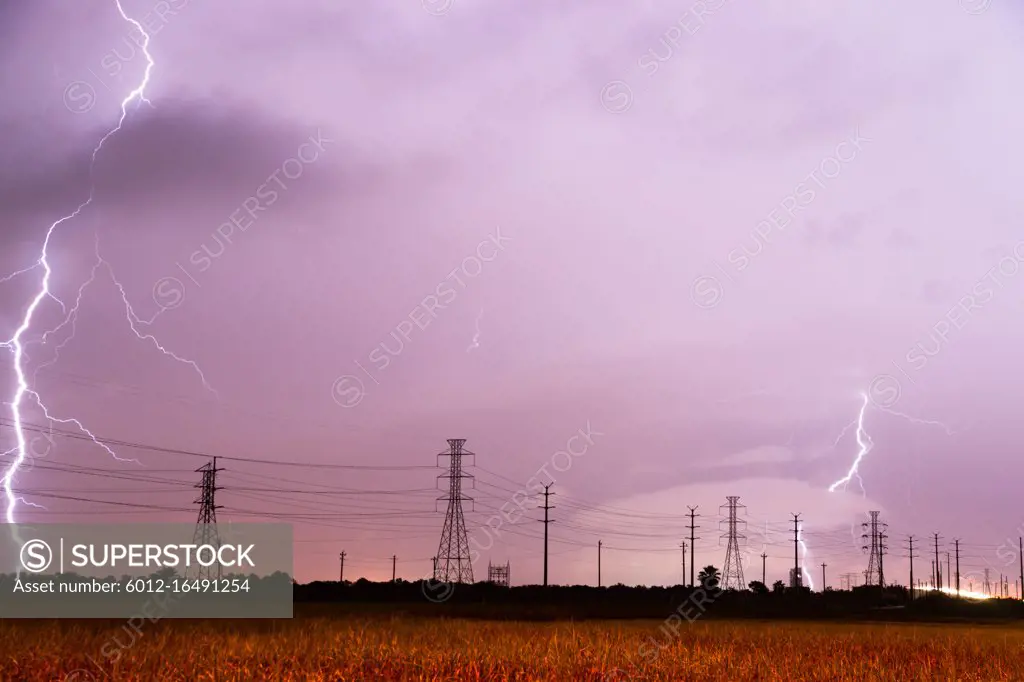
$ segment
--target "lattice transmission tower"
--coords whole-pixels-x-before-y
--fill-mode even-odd
[[[474,453],[462,450],[467,439],[447,439],[451,451],[437,455],[438,461],[443,457],[450,457],[448,473],[439,475],[438,480],[448,478],[448,494],[438,498],[438,501],[448,501],[448,506],[437,555],[434,580],[448,583],[474,583],[467,534],[462,505],[463,501],[473,502],[473,498],[464,496],[462,492],[462,479],[472,480],[473,476],[463,472],[462,457],[467,456],[475,457]]]
[[[221,545],[217,527],[216,510],[222,506],[215,504],[215,493],[219,489],[216,485],[216,473],[224,469],[217,469],[216,458],[211,462],[195,470],[203,475],[200,483],[193,486],[200,489],[200,495],[194,502],[200,505],[197,523],[192,543],[196,545],[210,545],[218,551]],[[212,566],[203,566],[197,562],[195,566],[186,570],[186,577],[193,577],[197,579],[221,579],[221,568],[219,562],[215,562],[216,568]]]
[[[870,521],[861,524],[867,532],[862,534],[862,538],[869,540],[868,544],[863,545],[862,549],[870,552],[867,571],[865,573],[865,584],[884,587],[884,554],[886,549],[885,540],[888,536],[884,533],[888,525],[879,521],[879,511],[870,511]]]
[[[510,564],[507,562],[504,566],[500,565],[493,565],[489,563],[488,568],[488,581],[496,585],[506,587],[510,587]]]
[[[738,526],[743,523],[744,529],[746,522],[738,519],[738,509],[745,506],[738,503],[739,496],[727,496],[728,503],[719,508],[728,507],[728,518],[719,522],[727,524],[727,531],[722,537],[728,538],[721,588],[741,590],[746,588],[743,575],[742,560],[739,548],[739,539],[746,539],[745,535],[738,533]]]

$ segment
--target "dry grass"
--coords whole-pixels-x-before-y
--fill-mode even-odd
[[[82,622],[72,623],[0,622],[0,679],[25,681],[152,680],[565,680],[816,680],[829,681],[946,680],[967,681],[1024,680],[1024,630],[1016,627],[707,622],[683,623],[676,636],[659,622],[532,623],[361,617],[346,619],[309,618],[272,622],[202,622],[168,621],[140,625],[141,635],[116,624]]]

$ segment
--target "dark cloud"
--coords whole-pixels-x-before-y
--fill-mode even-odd
[[[162,104],[151,108],[144,104],[132,110],[122,130],[106,140],[95,166],[96,197],[103,202],[149,201],[156,196],[179,191],[194,196],[198,193],[251,191],[287,159],[295,156],[300,145],[317,136],[317,127],[302,128],[289,124],[261,119],[248,112],[238,111],[218,112],[197,105]],[[33,212],[85,198],[89,185],[88,172],[92,150],[106,131],[98,131],[53,163],[46,163],[40,155],[41,165],[28,168],[0,158],[0,203],[7,212]],[[332,144],[318,163],[329,162],[332,153],[342,151]]]
[[[209,210],[230,212],[264,185],[276,187],[272,175],[288,186],[281,204],[363,197],[409,175],[438,179],[445,165],[438,160],[411,156],[406,159],[387,159],[327,129],[314,125],[302,126],[269,118],[242,108],[220,110],[198,103],[161,102],[131,108],[123,128],[105,142],[94,167],[95,206],[146,210],[161,204],[181,209],[201,204]],[[41,237],[39,219],[58,217],[71,211],[88,196],[90,182],[88,173],[92,151],[107,130],[99,130],[50,163],[40,154],[38,165],[30,166],[0,157],[0,215],[6,227],[0,238],[9,244],[28,240],[35,245]]]
[[[15,33],[20,24],[20,19],[26,16],[29,8],[27,4],[15,2],[15,0],[0,0],[0,40],[7,43],[7,38]]]

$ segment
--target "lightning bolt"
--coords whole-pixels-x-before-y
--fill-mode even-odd
[[[17,500],[26,505],[29,506],[44,510],[44,511],[48,511],[46,507],[32,502],[27,500],[23,497],[18,497]]]
[[[470,345],[467,349],[467,353],[468,352],[476,348],[480,347],[479,340],[481,335],[480,324],[480,320],[483,314],[483,308],[481,310],[476,318],[475,325],[475,333],[473,337],[472,341]]]
[[[845,476],[834,482],[827,490],[831,493],[841,487],[844,491],[855,476],[862,492],[862,496],[866,498],[866,490],[859,469],[863,460],[874,447],[874,441],[867,432],[865,426],[865,418],[868,407],[873,404],[866,392],[860,392],[862,402],[857,417],[843,428],[833,443],[833,447],[837,447],[846,435],[852,428],[856,428],[856,439],[858,450]],[[874,404],[873,406],[880,411],[903,419],[914,424],[936,426],[942,428],[946,435],[951,436],[955,433],[950,427],[943,423],[938,421],[919,418],[889,408]],[[851,536],[856,546],[858,541],[856,529],[856,524],[851,524]]]
[[[801,521],[798,525],[797,539],[802,552],[801,557],[801,570],[806,579],[806,583],[811,590],[814,590],[813,577],[806,567],[806,561],[808,553],[808,547],[803,538],[803,524]]]
[[[56,327],[45,332],[38,343],[45,345],[50,336],[57,334],[66,327],[70,325],[71,333],[56,346],[53,357],[48,361],[39,365],[33,374],[32,385],[36,384],[39,371],[56,363],[59,359],[61,350],[75,337],[78,312],[80,308],[84,292],[95,280],[97,273],[103,262],[98,251],[98,234],[96,239],[97,259],[92,269],[89,279],[81,285],[77,293],[76,300],[70,311],[65,310],[65,319]]]
[[[14,272],[1,278],[0,279],[0,284],[3,284],[14,279],[22,274],[26,274],[30,272],[40,266],[38,262],[30,266]]]
[[[92,440],[92,442],[104,450],[117,461],[142,465],[137,459],[125,459],[120,457],[108,446],[101,441],[77,419],[69,418],[59,418],[51,415],[46,407],[43,403],[38,393],[33,390],[29,389],[25,392],[32,397],[43,413],[46,419],[50,422],[54,421],[63,424],[72,424]]]
[[[845,476],[836,481],[828,488],[828,492],[834,492],[841,487],[843,491],[855,477],[861,489],[862,495],[866,497],[866,491],[859,469],[863,460],[874,447],[875,443],[867,431],[864,424],[869,405],[880,411],[903,419],[912,424],[934,426],[941,428],[949,437],[956,433],[947,425],[939,421],[919,418],[872,402],[866,392],[860,392],[862,402],[856,418],[843,427],[833,443],[835,449],[852,429],[856,429],[857,453]],[[779,396],[779,393],[765,389],[759,389],[742,395],[718,399],[718,404],[734,402],[743,397],[764,396]],[[803,537],[801,524],[798,533],[798,542],[802,552],[802,556],[805,561],[810,550]],[[813,590],[813,578],[807,569],[805,563],[802,573]],[[793,440],[792,432],[786,445],[791,445]],[[851,530],[856,542],[857,536],[852,525]]]
[[[835,482],[828,488],[829,492],[833,492],[841,486],[845,489],[853,477],[857,477],[862,493],[866,496],[862,478],[859,473],[859,468],[864,458],[874,447],[874,441],[867,432],[864,425],[867,409],[872,403],[867,393],[863,391],[860,395],[862,402],[857,418],[845,426],[836,439],[832,446],[836,447],[850,429],[856,427],[856,438],[858,446],[858,451],[846,475]],[[875,404],[874,407],[880,411],[903,419],[914,424],[936,426],[942,428],[948,437],[956,434],[948,425],[938,421],[918,418],[892,409]]]
[[[180,363],[190,366],[198,375],[205,389],[209,391],[218,397],[216,392],[210,385],[201,369],[195,361],[181,357],[164,347],[153,335],[139,330],[139,325],[149,325],[164,309],[160,309],[149,322],[142,320],[137,316],[129,302],[124,288],[117,278],[111,266],[105,261],[103,262],[113,282],[120,293],[125,309],[125,315],[131,330],[139,340],[150,342],[159,351],[166,356],[171,358]]]
[[[105,265],[111,278],[121,294],[130,328],[138,339],[150,342],[166,355],[191,366],[200,374],[204,387],[212,391],[195,362],[181,358],[167,350],[152,335],[141,332],[138,326],[148,324],[136,316],[121,285],[109,264],[104,261],[97,250],[97,263],[89,280],[79,290],[77,301],[71,311],[50,291],[50,283],[53,273],[49,260],[49,249],[51,241],[61,225],[75,218],[92,203],[95,195],[95,184],[93,176],[96,160],[108,139],[121,130],[127,118],[130,105],[143,103],[152,106],[145,94],[155,63],[149,51],[150,37],[140,22],[128,16],[119,0],[114,0],[121,18],[138,30],[142,37],[140,48],[147,62],[140,84],[121,101],[121,115],[116,125],[102,137],[92,151],[89,168],[90,186],[88,197],[69,214],[60,218],[50,225],[46,232],[37,262],[28,267],[1,278],[0,284],[42,267],[43,273],[38,291],[31,300],[17,329],[9,340],[0,342],[0,346],[13,352],[13,365],[16,378],[16,388],[10,404],[17,447],[3,455],[15,455],[3,478],[3,486],[7,502],[6,517],[7,524],[15,524],[15,510],[19,501],[34,506],[16,495],[13,489],[14,478],[27,456],[27,441],[21,413],[22,403],[26,396],[33,398],[49,420],[73,424],[116,459],[125,462],[136,461],[119,458],[111,449],[101,442],[76,419],[59,419],[51,416],[36,391],[32,387],[35,377],[31,383],[27,376],[26,334],[31,329],[36,312],[46,299],[53,299],[67,316],[59,326],[43,335],[43,341],[67,325],[72,324],[72,338],[83,291],[95,278],[99,264]],[[57,351],[69,341],[70,337],[59,346]]]
[[[866,491],[859,473],[859,467],[862,460],[871,450],[874,444],[864,428],[864,419],[867,408],[870,403],[867,393],[861,393],[862,403],[857,418],[843,429],[833,445],[837,445],[851,428],[856,425],[856,438],[859,448],[854,460],[846,475],[832,484],[829,488],[829,492],[834,492],[838,487],[843,486],[844,490],[852,478],[856,476],[860,484],[862,492],[866,497]]]
[[[879,410],[894,416],[900,417],[913,424],[937,426],[943,429],[947,436],[953,436],[956,432],[944,423],[938,421],[919,418],[900,412],[888,408],[878,407]]]

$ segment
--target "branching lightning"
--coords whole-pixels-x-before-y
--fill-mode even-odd
[[[954,435],[954,431],[942,422],[918,418],[877,404],[873,404],[867,392],[862,392],[860,396],[862,401],[857,417],[843,428],[832,445],[836,448],[852,427],[856,429],[856,439],[858,450],[845,476],[834,482],[828,489],[831,494],[841,487],[844,491],[855,476],[862,491],[862,496],[866,498],[866,490],[859,469],[863,460],[872,450],[875,444],[865,427],[865,415],[870,404],[877,409],[888,414],[899,417],[913,424],[937,426],[943,429],[946,434],[950,436]],[[855,544],[859,540],[855,523],[851,528],[851,535]]]
[[[50,415],[39,394],[33,388],[38,367],[30,380],[27,375],[26,335],[31,329],[36,312],[47,298],[58,303],[65,315],[64,322],[42,335],[41,344],[66,326],[71,325],[71,334],[58,346],[54,357],[45,366],[55,363],[60,351],[73,337],[79,309],[84,291],[95,279],[99,266],[105,266],[113,282],[121,294],[130,328],[138,339],[150,342],[162,353],[193,368],[199,374],[205,388],[213,392],[196,362],[179,357],[165,348],[153,335],[140,331],[139,327],[153,322],[139,319],[129,303],[123,287],[117,279],[111,266],[100,256],[97,243],[97,261],[87,282],[80,287],[75,305],[70,310],[50,291],[50,283],[53,272],[49,260],[49,246],[59,226],[75,218],[92,203],[95,195],[94,169],[97,157],[107,140],[122,129],[128,115],[129,106],[144,103],[152,106],[145,94],[155,62],[148,50],[150,37],[140,22],[128,16],[121,5],[121,0],[114,0],[121,18],[135,28],[142,37],[140,48],[147,62],[140,83],[121,101],[121,114],[117,124],[102,137],[92,151],[89,168],[90,186],[88,197],[74,211],[51,224],[46,232],[37,262],[0,279],[0,284],[40,268],[43,272],[38,291],[31,300],[19,325],[9,340],[0,342],[0,346],[13,352],[13,364],[16,380],[16,388],[10,404],[17,447],[3,454],[14,458],[3,476],[3,486],[7,501],[6,520],[8,524],[15,524],[15,510],[19,502],[34,507],[38,506],[15,494],[13,487],[15,476],[28,455],[27,442],[21,411],[25,396],[31,397],[49,420],[74,425],[119,462],[138,462],[121,458],[107,446],[101,442],[78,420],[57,418]]]
[[[862,404],[857,417],[844,427],[834,442],[835,448],[850,429],[856,427],[856,438],[858,446],[858,451],[846,475],[835,482],[828,488],[829,492],[833,492],[841,486],[845,489],[853,477],[857,478],[863,494],[867,495],[859,472],[859,468],[864,458],[874,447],[874,441],[867,432],[864,424],[867,407],[873,403],[866,392],[861,392]],[[951,436],[955,433],[946,424],[937,421],[917,418],[895,410],[875,404],[875,408],[888,414],[902,418],[913,424],[937,426],[943,429],[946,434]]]
[[[836,446],[850,429],[856,425],[856,438],[859,449],[855,458],[846,475],[832,484],[829,488],[829,492],[833,492],[840,486],[846,487],[852,478],[856,476],[861,487],[862,493],[866,495],[862,479],[859,473],[859,467],[862,460],[871,450],[874,444],[864,428],[864,416],[870,401],[867,393],[861,393],[862,405],[856,419],[845,427],[834,442]]]
[[[103,261],[113,282],[119,291],[125,308],[125,315],[131,330],[138,339],[149,342],[163,354],[183,364],[190,366],[198,375],[204,387],[216,396],[216,392],[209,384],[203,372],[195,361],[181,357],[166,348],[151,334],[140,331],[138,326],[151,324],[153,320],[143,321],[137,316],[129,302],[124,288],[117,278],[108,262]]]
[[[467,352],[480,347],[479,340],[481,335],[480,324],[480,320],[484,312],[482,308],[481,310],[476,318],[475,325],[475,333],[471,343],[467,349],[466,348]]]
[[[3,284],[14,279],[22,274],[26,274],[36,269],[40,265],[38,262],[30,266],[14,272],[1,278],[0,279],[0,284]]]
[[[920,418],[883,406],[871,400],[867,392],[860,392],[862,403],[856,417],[841,430],[833,444],[833,448],[837,448],[851,430],[855,428],[856,440],[858,448],[853,461],[845,475],[830,486],[827,491],[834,492],[841,487],[844,491],[855,477],[863,494],[866,498],[864,482],[860,474],[860,466],[867,455],[873,450],[875,443],[866,428],[865,423],[869,406],[893,416],[901,418],[912,424],[940,427],[948,437],[957,433],[943,422]],[[814,589],[812,574],[806,567],[809,548],[804,539],[802,523],[797,530],[797,538],[803,564],[802,571],[805,583]],[[754,391],[718,399],[717,404],[737,402],[744,398],[766,396],[782,397],[779,392],[766,389],[759,389]],[[856,526],[851,526],[851,532],[856,542],[860,537],[856,531]],[[791,432],[786,447],[792,446],[795,432]]]
[[[47,511],[47,508],[41,505],[32,502],[27,500],[23,497],[18,496],[17,500],[23,504],[46,511]]]
[[[65,309],[65,319],[54,329],[46,331],[42,336],[39,343],[45,345],[50,337],[57,334],[70,324],[71,330],[69,335],[56,346],[53,357],[48,361],[37,366],[33,374],[32,385],[36,384],[39,371],[56,363],[59,359],[61,350],[75,337],[77,325],[77,317],[85,290],[94,282],[98,271],[103,262],[99,255],[98,248],[98,234],[96,241],[97,259],[93,267],[89,278],[78,290],[75,303],[69,311]]]

